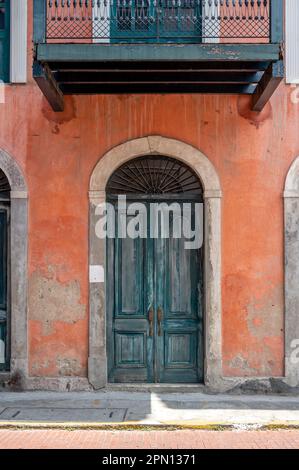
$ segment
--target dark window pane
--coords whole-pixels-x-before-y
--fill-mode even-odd
[[[0,8],[0,28],[1,30],[5,29],[5,10],[4,8]]]

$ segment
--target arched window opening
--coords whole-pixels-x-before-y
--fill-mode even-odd
[[[10,313],[9,290],[9,256],[10,234],[9,226],[10,224],[10,186],[7,178],[3,171],[0,168],[0,371],[9,370],[10,354]]]
[[[130,195],[134,194],[153,195],[168,195],[172,194],[185,195],[197,195],[200,200],[203,196],[203,191],[202,186],[197,176],[189,166],[176,159],[164,156],[146,156],[136,158],[127,162],[118,168],[111,176],[108,182],[106,190],[108,195],[112,195],[125,194]]]
[[[118,167],[108,180],[106,191],[109,206],[108,225],[116,229],[107,239],[106,249],[107,257],[106,278],[108,282],[107,315],[107,333],[108,379],[110,383],[204,383],[204,316],[203,213],[203,189],[200,179],[190,167],[180,160],[166,156],[154,154],[135,158]]]

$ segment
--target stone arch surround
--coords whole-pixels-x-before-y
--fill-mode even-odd
[[[221,310],[221,192],[220,180],[214,167],[208,158],[197,149],[181,141],[159,136],[148,136],[126,142],[111,149],[99,160],[91,175],[89,192],[90,210],[89,235],[89,254],[90,276],[89,285],[90,323],[88,373],[90,382],[94,388],[106,387],[107,381],[106,327],[105,298],[105,282],[100,282],[94,278],[94,274],[98,269],[105,273],[105,241],[95,238],[95,227],[97,220],[95,212],[97,206],[106,200],[106,186],[109,178],[116,169],[128,160],[141,156],[152,155],[165,155],[182,161],[193,169],[201,181],[204,189],[205,211],[205,287],[205,315],[205,385],[217,388],[222,373]]]

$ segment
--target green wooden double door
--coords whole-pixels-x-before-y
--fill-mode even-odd
[[[108,373],[110,382],[197,383],[203,381],[203,308],[202,287],[203,283],[202,266],[202,249],[185,249],[185,238],[174,238],[171,228],[169,238],[151,238],[147,227],[147,238],[118,238],[107,240],[107,269],[108,283],[107,330]],[[146,217],[149,217],[150,210],[146,202],[148,208]],[[127,224],[131,217],[127,216]],[[118,216],[116,210],[116,225]]]

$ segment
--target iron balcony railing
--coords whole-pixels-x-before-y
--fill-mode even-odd
[[[271,0],[47,0],[46,19],[46,42],[81,42],[120,43],[124,42],[137,43],[196,43],[205,42],[266,43],[271,41],[270,35],[271,25]]]

